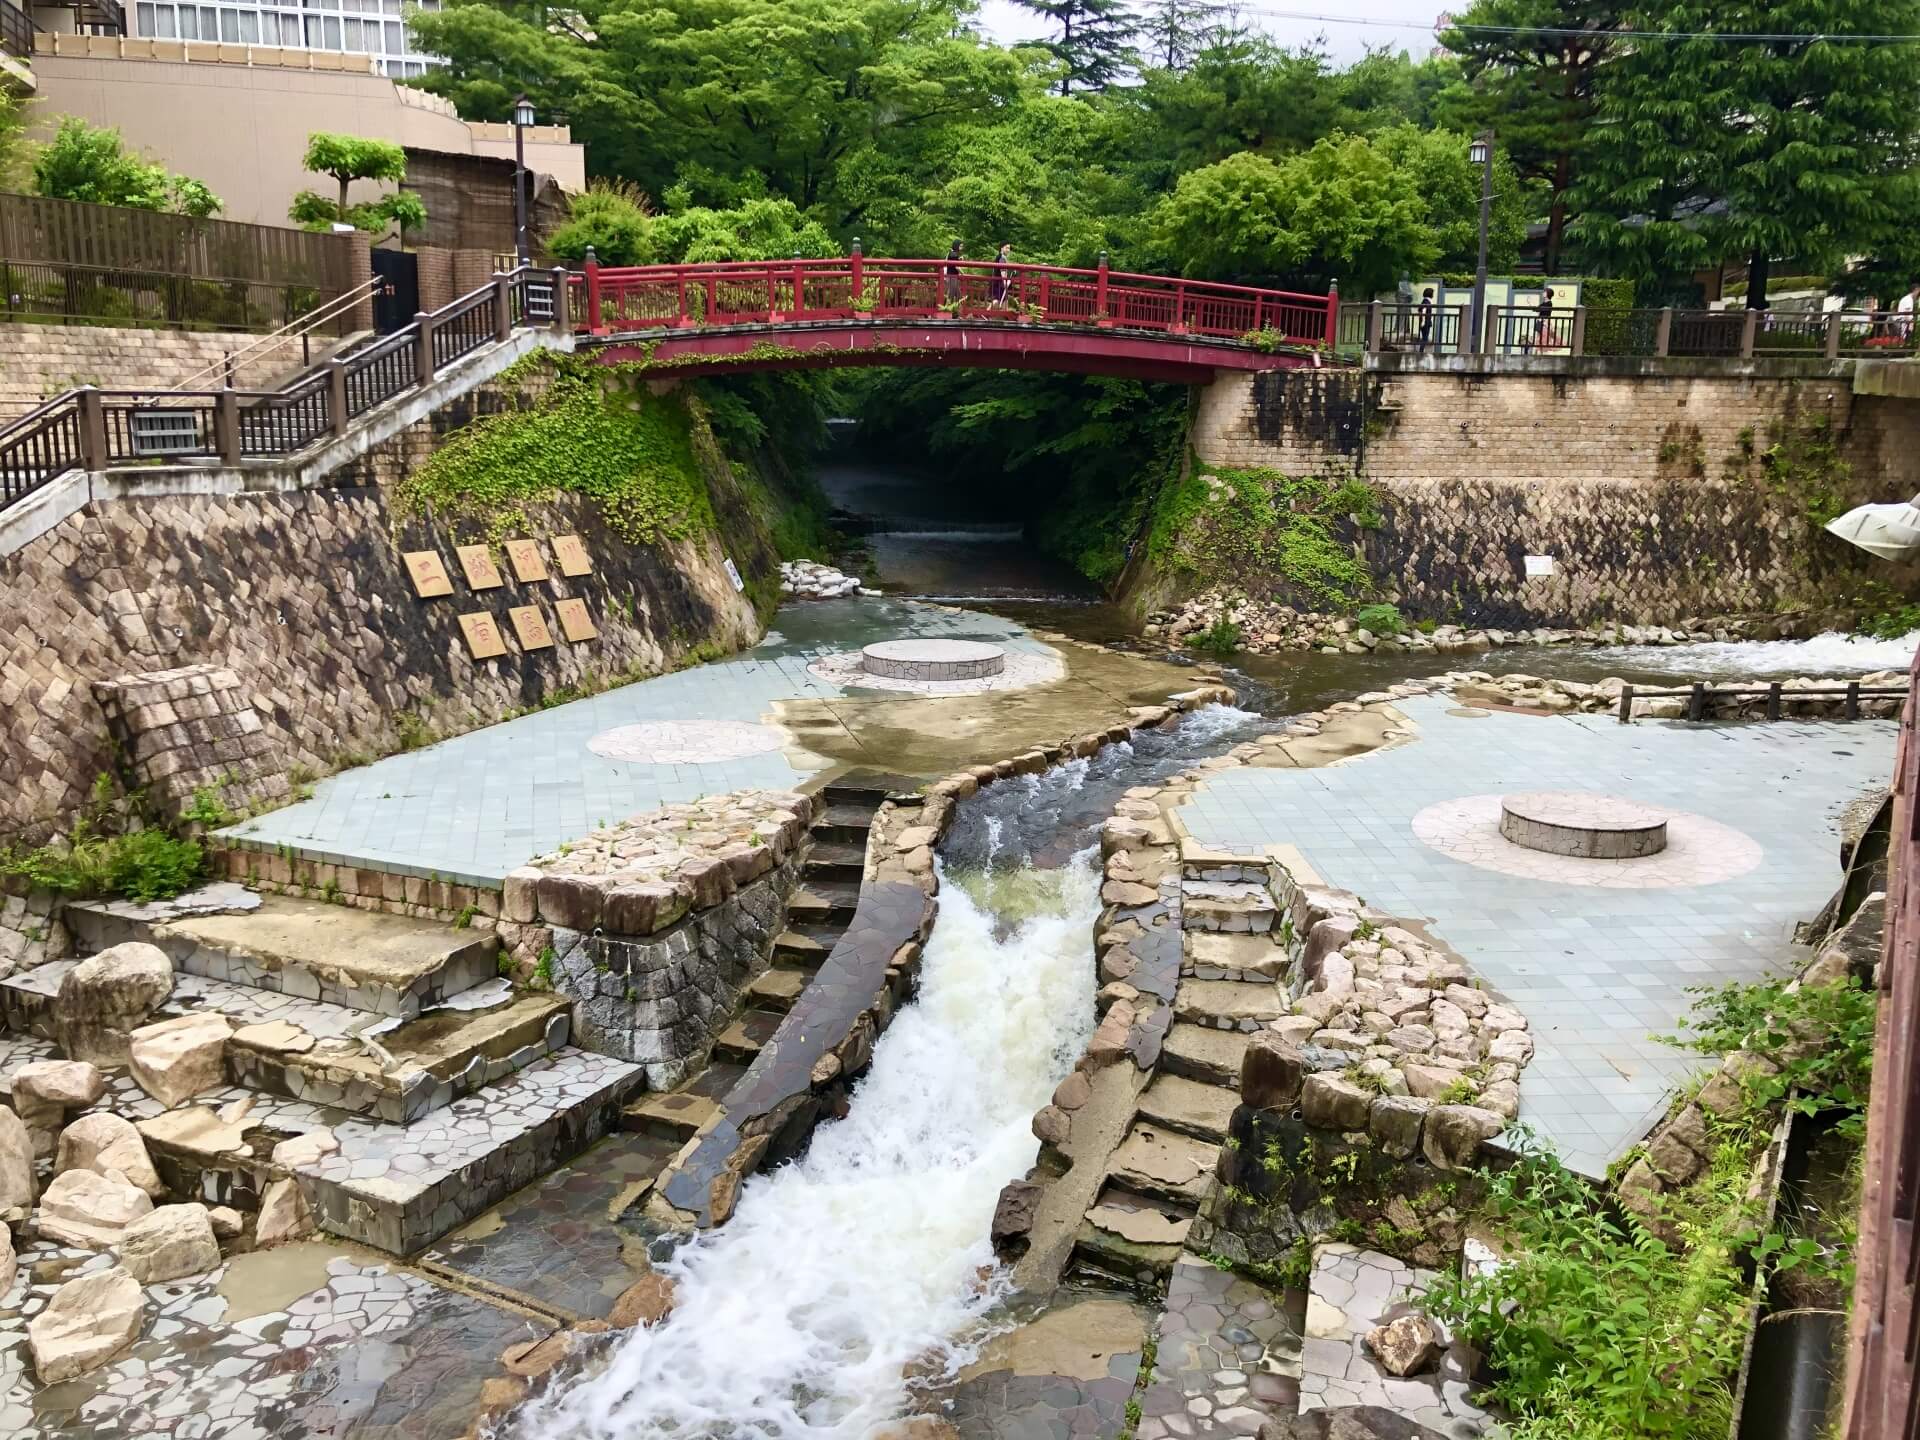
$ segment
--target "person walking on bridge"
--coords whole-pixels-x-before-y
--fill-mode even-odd
[[[946,304],[957,304],[961,296],[961,274],[959,262],[963,257],[961,240],[957,239],[952,243],[947,256],[947,263],[944,268],[944,287]]]
[[[996,252],[991,293],[991,304],[998,309],[1006,305],[1010,284],[1010,243],[1002,241]]]

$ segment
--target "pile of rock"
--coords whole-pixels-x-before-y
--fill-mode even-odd
[[[48,1294],[28,1293],[26,1332],[37,1375],[44,1385],[71,1379],[107,1362],[140,1338],[146,1317],[145,1287],[207,1273],[222,1264],[221,1239],[241,1237],[246,1223],[236,1211],[197,1203],[163,1204],[167,1192],[138,1127],[100,1105],[110,1088],[101,1067],[126,1065],[141,1088],[170,1107],[223,1083],[222,1062],[228,1023],[216,1013],[153,1020],[173,990],[173,971],[165,952],[149,944],[128,941],[81,961],[62,978],[54,1014],[59,1043],[68,1058],[39,1060],[20,1067],[9,1077],[11,1108],[0,1107],[0,1296],[13,1288],[17,1269],[15,1239],[96,1252],[100,1258]],[[276,1206],[298,1219],[306,1211],[293,1180],[282,1177],[269,1184],[253,1241],[260,1246],[304,1232],[298,1223],[278,1227],[267,1212]],[[41,1166],[51,1175],[42,1189]]]
[[[813,801],[796,793],[758,790],[726,793],[664,807],[611,824],[508,873],[503,884],[502,907],[504,920],[624,935],[650,935],[667,928],[690,912],[710,908],[785,861],[802,841],[813,813]]]
[[[1375,634],[1347,617],[1307,611],[1276,601],[1266,601],[1210,590],[1175,609],[1151,613],[1144,627],[1144,636],[1179,645],[1225,621],[1239,629],[1238,649],[1255,654],[1314,649],[1327,653],[1364,653],[1379,649],[1455,651],[1514,645],[1559,645],[1575,643],[1666,646],[1699,641],[1741,639],[1749,635],[1753,622],[1742,620],[1689,620],[1678,626],[1595,625],[1581,628],[1525,628],[1465,627],[1453,624],[1407,629],[1396,635]]]
[[[881,592],[863,586],[857,577],[847,575],[831,566],[804,559],[780,563],[781,594],[803,599],[834,599],[850,595],[877,596]]]
[[[1536,710],[1593,713],[1617,710],[1627,682],[1616,676],[1589,683],[1514,673],[1497,676],[1485,671],[1448,672],[1440,681],[1465,703]],[[1802,692],[1824,690],[1842,692],[1853,682],[1865,689],[1890,686],[1904,690],[1909,679],[1904,671],[1883,670],[1857,677],[1796,677],[1780,679],[1782,715],[1813,716],[1840,714],[1846,703],[1844,693],[1806,695]],[[1768,699],[1762,694],[1741,698],[1708,696],[1704,718],[1717,719],[1755,718],[1765,714]],[[1688,714],[1689,698],[1683,695],[1636,695],[1632,710],[1633,718],[1678,719]],[[1896,696],[1862,698],[1860,714],[1885,718],[1897,715],[1902,701]],[[1692,683],[1677,678],[1656,688],[1685,690]],[[1748,687],[1769,685],[1774,681],[1738,681]]]

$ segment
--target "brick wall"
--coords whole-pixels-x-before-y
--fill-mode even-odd
[[[1783,492],[1759,460],[1779,428],[1826,419],[1851,473],[1837,483],[1844,504],[1907,496],[1920,486],[1920,401],[1854,395],[1845,368],[1757,364],[1741,375],[1680,362],[1659,373],[1621,374],[1564,363],[1520,373],[1483,370],[1289,371],[1223,378],[1199,393],[1193,420],[1194,450],[1203,462],[1300,474],[1356,469],[1379,495],[1384,524],[1357,537],[1374,573],[1414,614],[1498,625],[1552,624],[1603,619],[1653,623],[1697,615],[1815,605],[1845,593],[1869,575],[1909,591],[1920,588],[1920,569],[1871,562],[1806,523],[1804,497]],[[1553,576],[1528,578],[1527,555],[1552,556]]]
[[[0,424],[35,407],[44,399],[83,384],[115,388],[172,388],[261,337],[245,333],[172,331],[137,328],[19,324],[6,327],[0,361]],[[239,367],[237,383],[244,387],[262,385],[300,362],[298,342]],[[216,378],[200,384],[212,389],[222,383]]]

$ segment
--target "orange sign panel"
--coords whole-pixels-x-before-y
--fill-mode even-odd
[[[563,636],[570,642],[582,642],[597,638],[598,633],[585,599],[570,598],[558,601],[556,608]]]
[[[505,546],[511,566],[517,579],[522,582],[538,582],[548,580],[548,571],[545,559],[537,542],[530,539],[508,540]]]
[[[557,536],[551,541],[562,575],[569,577],[583,576],[592,573],[592,562],[584,543],[577,534]]]
[[[477,660],[496,658],[507,654],[504,638],[494,618],[489,612],[480,611],[459,615],[459,623],[472,657]]]
[[[403,560],[418,597],[430,598],[452,595],[453,589],[450,578],[439,555],[435,551],[403,552]]]
[[[477,591],[500,587],[505,582],[487,544],[456,546],[456,553],[470,588]]]
[[[544,617],[538,606],[511,607],[509,617],[522,649],[529,651],[552,647],[554,642]]]

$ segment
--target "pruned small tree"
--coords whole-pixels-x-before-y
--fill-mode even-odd
[[[398,228],[404,244],[406,230],[422,227],[427,220],[424,204],[416,195],[401,190],[376,202],[353,205],[349,200],[349,187],[356,181],[399,183],[406,177],[406,161],[403,147],[393,142],[322,132],[311,133],[303,159],[305,170],[332,178],[339,189],[333,198],[306,189],[294,195],[288,214],[295,223],[310,229],[325,229],[336,223],[347,223],[365,231],[382,232],[391,224]]]

